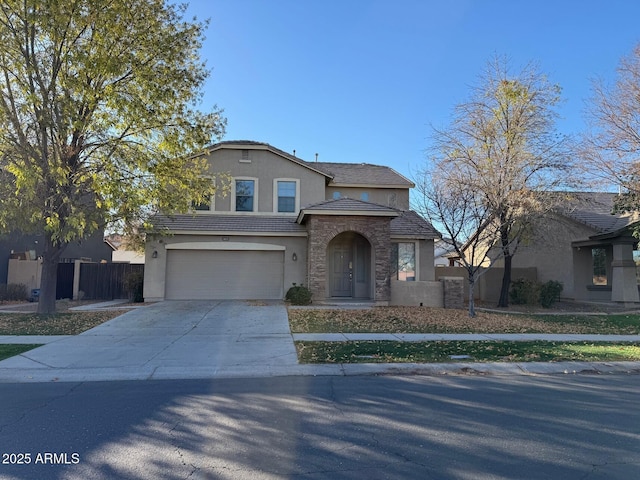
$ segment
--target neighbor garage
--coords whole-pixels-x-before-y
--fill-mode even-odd
[[[223,250],[167,249],[167,256],[165,286],[165,299],[186,300],[233,299],[281,299],[285,296],[283,291],[284,279],[284,247],[274,250]]]

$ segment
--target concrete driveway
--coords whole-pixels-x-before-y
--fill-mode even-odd
[[[190,378],[251,375],[262,376],[285,373],[289,369],[296,372],[297,360],[292,337],[289,330],[286,308],[281,302],[216,301],[166,301],[131,311],[79,335],[65,338],[0,362],[0,380],[9,381],[146,379],[150,378]]]

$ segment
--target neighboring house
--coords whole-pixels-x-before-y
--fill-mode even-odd
[[[366,164],[307,162],[265,143],[240,141],[219,143],[210,147],[208,153],[211,174],[226,173],[231,176],[230,195],[216,194],[207,205],[199,205],[192,214],[154,217],[155,230],[147,235],[144,294],[146,300],[173,299],[282,299],[292,284],[303,284],[311,290],[314,301],[333,299],[361,299],[383,304],[395,303],[442,304],[442,291],[439,283],[434,282],[433,242],[439,235],[428,222],[409,209],[409,190],[415,185],[389,167]]]
[[[563,283],[563,298],[585,301],[607,301],[634,303],[639,301],[638,284],[636,277],[636,261],[640,261],[640,253],[637,249],[638,241],[632,234],[632,229],[640,219],[637,214],[612,214],[616,193],[567,192],[562,194],[563,201],[550,213],[533,225],[530,236],[520,245],[512,261],[512,268],[536,267],[538,281],[556,280]],[[504,263],[502,258],[490,253],[493,258],[492,266],[502,267]]]
[[[17,258],[34,261],[42,256],[44,245],[44,235],[26,235],[18,232],[14,232],[0,237],[0,283],[7,283],[9,258]],[[70,263],[80,259],[95,262],[111,262],[113,248],[104,241],[103,231],[99,231],[84,240],[69,243],[64,250],[60,259],[60,263]]]
[[[434,265],[437,267],[452,266],[457,266],[456,258],[458,257],[451,239],[436,238],[434,245]]]
[[[111,234],[105,237],[104,241],[113,247],[112,260],[113,263],[144,264],[145,262],[145,256],[143,252],[128,249],[126,238],[118,234]]]

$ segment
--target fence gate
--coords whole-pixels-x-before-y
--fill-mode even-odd
[[[59,263],[57,267],[56,299],[73,299],[73,294],[74,268],[74,263]]]
[[[139,272],[144,273],[144,264],[110,263],[84,263],[80,265],[80,273],[79,290],[84,293],[82,298],[87,299],[92,299],[111,300],[115,299],[128,298],[129,294],[124,287],[124,280],[130,273]]]

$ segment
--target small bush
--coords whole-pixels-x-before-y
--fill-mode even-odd
[[[552,280],[545,283],[540,286],[539,302],[543,307],[547,308],[551,307],[554,303],[560,299],[560,296],[564,286],[560,282]]]
[[[307,288],[302,285],[296,285],[294,282],[293,285],[287,292],[285,298],[286,300],[291,302],[291,304],[296,305],[307,305],[311,304],[311,299],[312,295],[308,288]]]
[[[22,284],[0,284],[0,301],[24,301],[28,298],[26,285]]]
[[[539,286],[537,282],[526,279],[519,279],[512,282],[510,292],[510,299],[512,304],[537,304],[539,300]]]
[[[131,272],[125,276],[123,284],[125,290],[129,295],[129,301],[137,303],[144,301],[143,292],[143,288],[144,274],[141,272]]]

